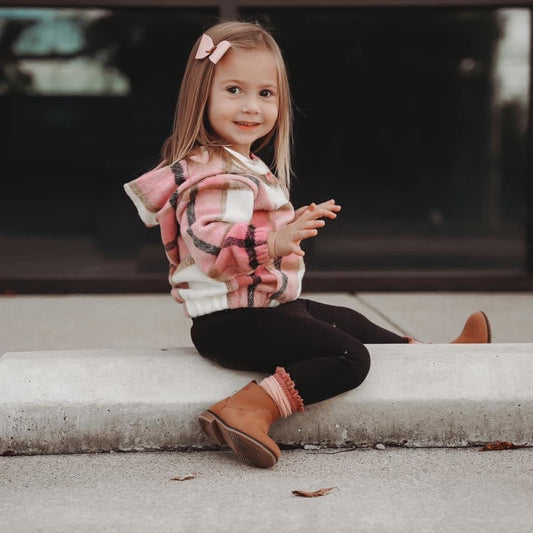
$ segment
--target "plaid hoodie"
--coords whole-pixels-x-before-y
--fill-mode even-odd
[[[299,298],[304,270],[303,258],[293,254],[282,257],[270,257],[267,246],[268,231],[279,229],[294,219],[294,209],[279,182],[260,159],[254,156],[251,161],[228,149],[245,167],[230,167],[220,157],[210,156],[205,148],[197,154],[170,166],[160,166],[124,185],[125,190],[136,206],[141,219],[149,227],[159,225],[164,248],[169,262],[169,279],[172,297],[185,305],[187,315],[193,317],[227,309],[250,307],[269,307]],[[255,167],[249,174],[244,168]]]

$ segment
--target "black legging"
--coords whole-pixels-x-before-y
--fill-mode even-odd
[[[245,308],[222,311],[194,318],[191,333],[193,343],[201,354],[227,368],[272,373],[278,365],[284,367],[295,383],[305,405],[321,401],[352,389],[361,384],[367,375],[370,367],[370,357],[364,343],[408,343],[407,339],[374,324],[362,315],[352,309],[324,304],[304,299],[300,299],[271,308]]]

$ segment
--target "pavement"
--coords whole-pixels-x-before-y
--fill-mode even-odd
[[[383,450],[365,449],[347,450],[284,450],[282,461],[269,470],[251,468],[237,462],[229,452],[172,453],[168,452],[0,457],[0,530],[5,533],[87,533],[267,532],[348,533],[464,533],[530,533],[533,522],[533,448],[483,453],[476,448],[448,449],[423,449],[387,448]],[[332,491],[322,497],[304,498],[292,494],[293,490],[313,491],[333,487]],[[172,480],[194,476],[183,481]]]
[[[182,308],[166,294],[126,295],[28,295],[0,296],[0,354],[11,351],[34,351],[112,348],[154,348],[184,346],[192,346],[189,334],[190,320],[185,317]],[[319,301],[354,308],[375,322],[400,334],[408,334],[424,341],[445,343],[458,335],[467,316],[474,310],[483,309],[491,319],[495,343],[533,343],[533,293],[506,292],[484,293],[455,292],[451,293],[383,293],[314,293],[303,295]]]
[[[167,295],[121,296],[96,296],[4,297],[2,308],[3,341],[6,351],[0,359],[0,454],[70,453],[199,449],[214,446],[201,432],[196,417],[211,404],[241,388],[250,379],[262,379],[260,374],[223,369],[198,355],[188,336],[190,321]],[[533,443],[533,345],[530,341],[533,295],[527,294],[312,294],[315,299],[357,309],[379,324],[430,343],[414,345],[368,345],[373,365],[368,377],[359,388],[306,409],[273,427],[273,437],[282,446],[367,446],[379,443],[413,446],[465,446],[498,440]],[[454,345],[443,342],[457,336],[468,313],[482,308],[492,320],[494,345]]]
[[[533,293],[411,293],[317,294],[305,295],[329,303],[353,307],[384,327],[438,344],[417,346],[373,347],[375,371],[359,389],[309,408],[292,427],[290,417],[275,429],[281,437],[300,427],[308,432],[297,449],[282,449],[282,459],[270,470],[256,469],[240,464],[229,451],[168,451],[133,453],[113,453],[122,446],[107,440],[107,453],[43,455],[47,449],[20,451],[42,455],[8,455],[0,458],[0,530],[9,533],[30,532],[261,531],[464,532],[530,532],[533,521],[533,450],[528,432],[533,428],[532,391]],[[145,368],[159,369],[160,399],[170,394],[162,369],[167,368],[175,400],[194,394],[201,399],[190,402],[188,417],[192,420],[207,399],[237,386],[246,376],[210,365],[213,379],[205,391],[189,384],[191,370],[205,363],[193,350],[188,333],[190,323],[168,295],[3,296],[0,302],[0,353],[8,352],[0,358],[0,443],[6,451],[6,432],[19,424],[6,422],[8,396],[19,399],[18,408],[30,408],[29,399],[49,395],[49,408],[77,409],[77,417],[61,429],[67,433],[89,417],[79,395],[103,394],[101,403],[133,394],[148,394],[143,407],[154,406],[156,380]],[[350,435],[356,434],[357,416],[346,430],[326,422],[366,402],[366,421],[359,420],[359,427],[370,423],[371,400],[383,402],[374,423],[396,411],[396,430],[424,433],[424,428],[438,427],[438,410],[446,406],[441,426],[456,425],[448,435],[448,447],[404,448],[391,441],[377,447],[375,438],[350,443]],[[469,429],[460,417],[478,410],[482,430],[504,427],[529,446],[508,451],[480,452],[481,442],[463,441],[456,428]],[[483,309],[492,320],[494,345],[473,345],[462,351],[443,343],[457,336],[468,313]],[[47,402],[42,402],[38,418],[27,415],[25,433],[37,435],[51,425],[42,421]],[[80,379],[96,361],[101,378],[94,387]],[[330,493],[316,498],[301,498],[292,494],[295,489],[311,491],[334,487]],[[313,443],[312,436],[336,431],[337,441]],[[126,436],[125,428],[113,424],[93,427],[94,431],[106,428]],[[132,368],[140,375],[134,381],[130,372],[125,390],[119,382]],[[186,358],[189,374],[175,375]],[[418,417],[404,417],[409,403]],[[406,387],[413,402],[406,402],[400,394]],[[136,441],[129,449],[145,449],[143,442]],[[410,359],[399,348],[413,348]],[[92,420],[106,420],[105,409]],[[48,444],[68,442],[64,439],[49,439]],[[186,430],[184,434],[194,435],[192,422]],[[164,411],[151,412],[152,421]],[[33,383],[23,380],[31,372]],[[122,404],[122,415],[130,416]]]

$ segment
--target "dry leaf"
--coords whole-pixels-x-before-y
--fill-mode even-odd
[[[522,445],[517,445],[513,443],[504,441],[496,441],[489,443],[484,446],[479,451],[495,451],[513,449],[522,448],[527,446],[527,443]]]
[[[171,481],[184,481],[188,480],[193,479],[196,477],[194,474],[190,474],[188,475],[176,477],[171,479]]]
[[[310,498],[315,497],[322,496],[328,493],[337,487],[331,487],[329,488],[323,488],[313,492],[304,491],[300,490],[294,490],[293,489],[292,494],[303,497]]]

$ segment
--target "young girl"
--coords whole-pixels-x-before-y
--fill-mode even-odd
[[[258,384],[254,380],[232,396],[212,406],[198,417],[204,432],[216,443],[229,446],[241,461],[262,468],[272,467],[280,457],[280,449],[268,435],[271,423],[309,405],[353,389],[363,382],[371,365],[365,343],[408,343],[413,341],[377,326],[355,311],[299,298],[304,268],[301,240],[315,237],[327,219],[335,219],[341,208],[333,199],[294,210],[288,198],[291,171],[290,154],[292,116],[287,73],[280,50],[271,35],[257,24],[229,22],[215,25],[197,40],[190,55],[180,90],[172,135],[163,146],[160,166],[124,186],[147,226],[160,225],[163,244],[170,264],[169,278],[172,296],[183,305],[193,322],[191,337],[200,354],[228,368],[271,373]],[[461,335],[455,342],[490,342],[490,328],[485,315],[479,311],[469,318]],[[275,177],[255,152],[273,145]]]

